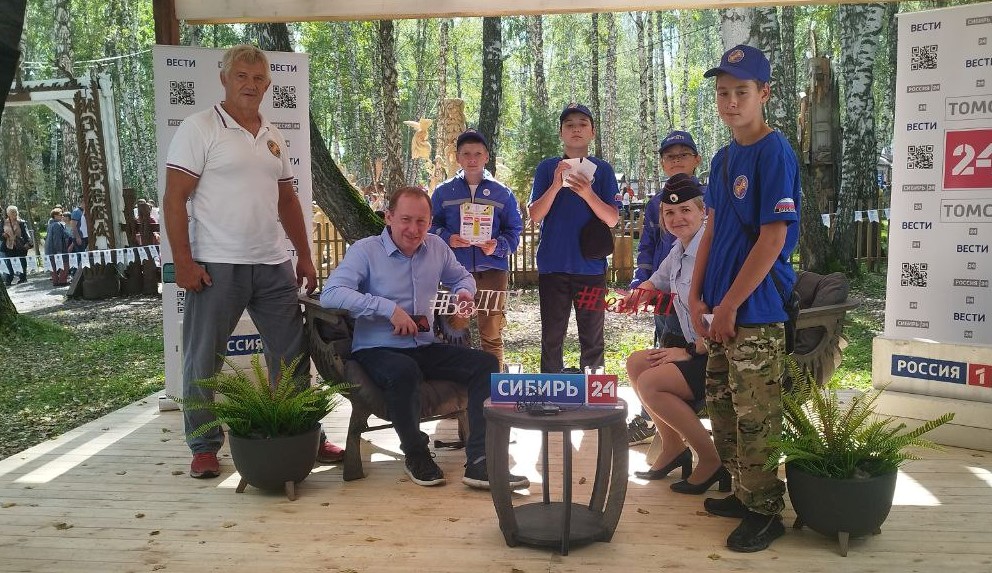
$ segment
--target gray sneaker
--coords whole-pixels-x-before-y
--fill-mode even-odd
[[[466,465],[466,470],[462,482],[470,487],[478,489],[489,489],[490,487],[486,463],[485,458],[477,462]],[[517,489],[529,487],[530,483],[527,477],[509,474],[509,485],[511,489]]]
[[[633,446],[641,444],[645,444],[651,442],[655,434],[655,426],[651,420],[638,414],[628,423],[628,446]]]

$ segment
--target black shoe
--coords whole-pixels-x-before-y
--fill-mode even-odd
[[[23,283],[27,281],[26,274],[27,273],[22,273],[20,276],[18,282],[17,280],[17,284],[19,284]]]
[[[467,486],[478,489],[489,489],[490,487],[486,463],[484,458],[473,463],[467,464],[465,474],[461,481]],[[509,474],[509,483],[510,489],[519,489],[529,487],[531,482],[526,477]]]
[[[655,426],[651,420],[638,414],[628,423],[628,446],[633,446],[650,442],[653,438],[655,434]]]
[[[687,479],[671,484],[670,489],[678,493],[697,495],[702,494],[709,490],[713,484],[719,482],[719,491],[728,493],[731,489],[731,484],[732,480],[731,475],[725,467],[722,466],[702,483],[698,484],[690,483]]]
[[[650,469],[646,471],[636,471],[634,474],[636,478],[648,480],[658,480],[666,477],[678,467],[681,467],[681,474],[683,479],[687,478],[691,473],[692,467],[692,453],[688,447],[683,452],[678,455],[674,460],[665,466],[656,470]]]
[[[731,533],[727,540],[727,547],[734,551],[747,553],[760,551],[766,549],[772,541],[783,535],[785,530],[780,515],[770,515],[760,514],[749,510],[738,527]]]
[[[741,519],[746,516],[748,512],[747,508],[739,498],[735,494],[724,498],[707,498],[704,502],[704,509],[709,513],[717,516]]]
[[[405,471],[412,481],[417,484],[423,486],[432,486],[445,484],[445,480],[443,472],[434,461],[434,453],[427,451],[408,454],[405,457]]]

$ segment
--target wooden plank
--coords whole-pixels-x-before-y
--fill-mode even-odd
[[[311,0],[175,0],[175,10],[178,18],[194,24],[248,22],[291,22],[317,20],[372,20],[418,18],[443,18],[540,14],[600,12],[625,12],[643,10],[697,9],[816,4],[841,4],[841,0],[508,0],[496,3],[478,2],[474,0],[370,0],[359,2],[339,0],[328,2],[315,2]]]

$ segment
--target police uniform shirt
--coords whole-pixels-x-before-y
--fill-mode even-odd
[[[797,160],[786,138],[777,130],[751,145],[740,145],[735,141],[718,151],[711,163],[709,186],[705,195],[705,205],[714,210],[713,233],[702,292],[704,301],[711,309],[719,305],[740,271],[762,225],[784,220],[788,224],[785,244],[771,271],[778,277],[784,292],[791,292],[796,278],[788,259],[798,243],[799,232],[800,184]],[[782,297],[770,273],[737,310],[737,325],[751,325],[783,322],[787,319]],[[742,225],[742,221],[751,228],[750,232]]]

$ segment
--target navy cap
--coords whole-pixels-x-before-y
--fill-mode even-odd
[[[727,73],[739,79],[746,80],[757,80],[761,82],[769,82],[771,74],[770,63],[762,51],[747,45],[737,45],[724,53],[720,61],[720,65],[705,72],[703,77],[711,77],[721,73]]]
[[[662,203],[673,205],[683,203],[692,199],[703,195],[699,182],[695,177],[682,173],[678,173],[667,180],[663,187],[661,199]]]
[[[698,151],[692,137],[688,132],[676,130],[669,133],[661,142],[659,149],[659,154],[664,152],[669,147],[676,145],[683,145],[692,149],[693,153],[698,155]]]
[[[560,127],[567,116],[573,113],[580,113],[588,117],[593,125],[595,125],[595,120],[591,112],[587,106],[573,102],[567,105],[560,114],[559,121]]]
[[[482,143],[486,148],[488,152],[489,149],[488,140],[479,132],[473,129],[468,129],[458,135],[456,142],[456,150],[460,148],[463,143],[470,142],[475,142]]]

